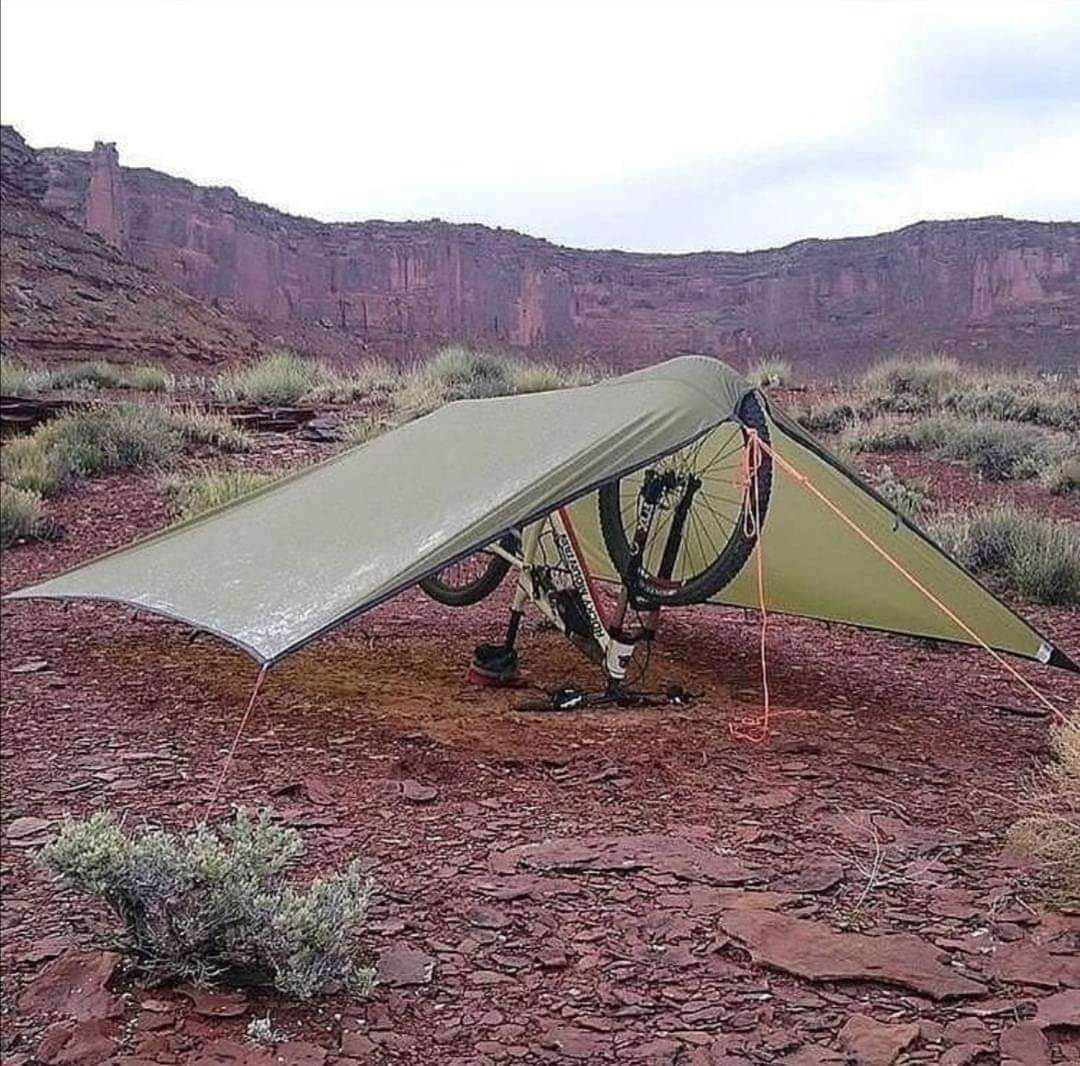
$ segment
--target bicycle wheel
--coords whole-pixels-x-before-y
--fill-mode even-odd
[[[461,607],[478,603],[495,591],[510,568],[510,563],[502,557],[491,552],[481,551],[459,560],[420,582],[420,587],[429,597],[446,606]]]
[[[746,480],[746,451],[749,429],[753,429],[767,445],[770,440],[766,416],[756,393],[749,393],[740,404],[737,421],[723,424],[693,443],[641,471],[602,486],[599,492],[599,518],[606,547],[617,572],[625,577],[630,570],[632,542],[637,521],[639,497],[646,477],[660,475],[665,488],[636,577],[635,595],[650,606],[685,605],[704,601],[722,589],[739,573],[753,551],[759,533],[751,520],[755,508],[754,489]],[[756,504],[759,520],[765,522],[772,487],[772,457],[762,450],[757,475]]]

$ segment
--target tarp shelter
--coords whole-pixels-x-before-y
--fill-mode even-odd
[[[686,356],[589,386],[551,392],[457,402],[226,506],[18,592],[12,596],[113,600],[174,618],[233,642],[263,664],[270,663],[520,525],[570,503],[591,563],[602,574],[615,577],[597,525],[596,488],[730,424],[751,385],[718,360]],[[797,481],[774,468],[772,494],[757,550],[763,552],[767,609],[778,612],[967,644],[973,638]],[[840,464],[792,420],[767,405],[769,436],[777,459],[800,473],[992,648],[1076,670],[1068,658]],[[752,562],[714,597],[720,603],[752,608],[759,604]]]

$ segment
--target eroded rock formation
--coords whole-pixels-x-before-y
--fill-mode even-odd
[[[930,348],[995,361],[1074,365],[1080,348],[1080,224],[987,219],[917,224],[890,234],[842,240],[807,240],[779,249],[750,253],[640,254],[569,249],[511,231],[445,223],[327,223],[291,216],[245,199],[229,188],[206,188],[153,170],[121,168],[114,146],[100,143],[89,153],[50,148],[41,152],[50,180],[44,202],[100,235],[136,261],[158,271],[186,292],[251,319],[266,334],[314,351],[354,354],[363,350],[409,354],[443,341],[457,339],[569,357],[590,354],[631,366],[688,351],[714,354],[735,362],[777,353],[818,369],[833,370],[883,352]]]

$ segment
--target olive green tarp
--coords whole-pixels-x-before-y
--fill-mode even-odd
[[[705,357],[684,357],[594,385],[546,393],[457,402],[205,515],[166,530],[11,596],[119,601],[189,623],[236,644],[262,663],[270,663],[514,528],[570,503],[589,562],[603,577],[615,578],[597,523],[597,487],[712,433],[728,432],[750,384],[723,364]],[[768,610],[961,643],[972,637],[781,468],[781,460],[804,476],[989,645],[1001,651],[1068,667],[1070,660],[876,496],[782,413],[768,408],[769,437],[776,454],[772,492],[760,540]],[[747,608],[759,605],[753,558],[714,601]]]

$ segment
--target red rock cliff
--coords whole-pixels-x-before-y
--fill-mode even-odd
[[[406,355],[444,340],[459,339],[571,357],[588,353],[622,364],[642,364],[682,351],[704,352],[736,361],[777,353],[817,369],[834,370],[884,352],[931,348],[993,361],[1075,365],[1080,347],[1080,224],[1015,221],[1001,218],[917,224],[891,234],[840,240],[809,240],[764,252],[661,255],[568,249],[510,231],[438,222],[328,224],[297,217],[246,200],[228,188],[206,188],[151,170],[121,168],[112,145],[98,144],[90,154],[57,149],[41,151],[50,176],[46,201],[190,293],[258,322],[263,332],[310,350],[347,353],[364,349]]]

